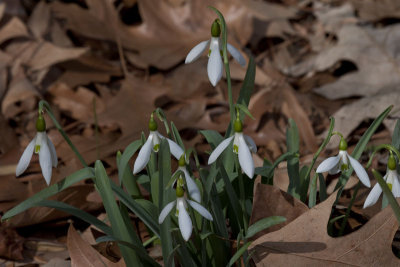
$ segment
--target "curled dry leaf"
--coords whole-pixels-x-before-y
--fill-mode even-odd
[[[1,28],[0,33],[0,44],[10,39],[18,37],[29,37],[29,34],[27,29],[25,25],[19,18],[15,17],[13,17],[6,25]]]
[[[74,267],[86,266],[91,267],[105,266],[114,267],[121,267],[125,266],[125,265],[122,259],[117,263],[112,262],[104,257],[91,246],[87,241],[83,240],[71,223],[68,231],[67,244],[71,259],[71,266]]]
[[[357,231],[343,237],[335,238],[330,237],[327,233],[327,225],[330,215],[332,205],[336,199],[336,193],[330,196],[327,200],[314,207],[278,231],[267,234],[259,238],[253,242],[249,249],[254,252],[253,257],[257,265],[261,266],[265,265],[282,266],[317,266],[315,265],[344,266],[350,265],[359,266],[399,266],[400,260],[393,253],[391,247],[394,235],[398,228],[398,223],[389,206],[374,217]]]
[[[250,222],[250,225],[264,218],[272,216],[282,216],[286,218],[286,222],[271,227],[259,233],[253,237],[255,239],[265,234],[276,231],[280,229],[298,217],[302,214],[309,210],[309,209],[304,203],[285,192],[274,186],[258,183],[256,186],[254,196],[252,214]]]

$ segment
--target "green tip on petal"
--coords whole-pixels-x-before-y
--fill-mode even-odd
[[[36,124],[36,129],[38,132],[42,132],[46,131],[46,124],[44,118],[42,114],[40,114],[37,119]]]
[[[396,161],[393,155],[394,154],[390,154],[388,161],[387,166],[389,170],[396,170]]]
[[[179,197],[183,197],[184,195],[184,190],[183,185],[184,187],[184,181],[182,177],[183,176],[179,176],[178,180],[177,178],[176,189],[176,196]]]
[[[38,154],[40,151],[41,146],[39,145],[35,145],[35,149],[34,150],[35,154]]]
[[[234,123],[234,131],[237,132],[242,132],[243,128],[242,122],[241,122],[239,118],[237,118]]]
[[[221,33],[221,29],[219,24],[219,20],[217,18],[213,23],[211,27],[211,33],[212,37],[219,37]]]
[[[152,113],[150,120],[149,119],[149,124],[148,126],[150,131],[156,131],[158,127],[158,126],[155,120],[154,119],[153,115]]]
[[[348,164],[342,164],[341,167],[341,171],[344,171],[348,170],[349,167]]]
[[[184,167],[186,165],[185,158],[185,154],[182,154],[182,155],[179,160],[178,165],[179,163],[179,167]]]
[[[391,192],[392,190],[392,184],[388,183],[387,184],[389,188]]]
[[[339,150],[346,151],[348,147],[347,143],[344,138],[341,138],[339,146]]]

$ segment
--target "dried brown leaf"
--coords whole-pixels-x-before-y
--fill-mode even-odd
[[[19,18],[15,17],[13,17],[6,25],[1,28],[0,33],[0,44],[7,40],[18,37],[29,37],[29,34],[27,29],[25,25]]]
[[[317,265],[340,266],[396,266],[400,264],[400,259],[396,258],[392,251],[391,246],[394,235],[398,228],[398,224],[390,207],[388,207],[374,217],[366,224],[357,231],[343,237],[335,238],[330,237],[327,233],[327,225],[330,215],[332,205],[336,199],[336,194],[333,194],[325,201],[314,207],[278,231],[267,234],[254,241],[250,247],[250,251],[254,251],[253,258],[258,265],[291,266],[306,266]]]
[[[96,267],[101,266],[120,267],[124,266],[123,260],[117,263],[112,262],[103,256],[99,253],[92,247],[91,247],[89,243],[82,239],[78,233],[75,229],[71,224],[68,231],[67,244],[71,259],[71,266],[74,267],[85,266]]]
[[[254,194],[253,206],[251,219],[249,224],[252,224],[264,218],[272,216],[282,216],[286,218],[286,222],[269,228],[257,234],[254,238],[255,239],[265,234],[276,231],[280,229],[291,222],[302,214],[308,211],[309,209],[304,203],[285,192],[274,186],[259,183],[256,186]]]
[[[40,1],[35,7],[27,23],[28,26],[34,37],[39,39],[43,37],[47,32],[49,27],[50,19],[51,16],[49,7],[48,6],[45,1]]]

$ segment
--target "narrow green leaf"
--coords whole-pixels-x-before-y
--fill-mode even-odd
[[[158,183],[158,206],[160,211],[172,200],[173,196],[173,190],[164,190],[171,176],[171,157],[169,147],[167,140],[163,139],[160,144],[160,149],[158,153],[159,158],[158,163],[159,163],[158,168],[159,172]],[[171,234],[170,232],[171,228],[171,223],[169,215],[160,226],[160,236],[162,251],[164,259],[166,260],[173,250],[173,246]]]
[[[255,174],[262,176],[262,178],[266,179],[262,179],[262,183],[266,183],[266,180],[267,181],[271,181],[272,183],[267,183],[273,185],[273,180],[274,169],[282,162],[290,159],[296,155],[296,153],[290,152],[286,152],[276,159],[276,160],[273,165],[270,165],[269,162],[264,160],[264,166],[255,168]]]
[[[288,193],[299,199],[300,197],[300,185],[299,162],[299,157],[292,157],[287,162],[287,167],[288,171],[289,179]],[[299,153],[299,137],[297,125],[295,123],[293,119],[289,119],[286,135],[287,151],[293,153]]]
[[[171,126],[172,134],[175,140],[182,149],[185,150],[184,144],[182,140],[178,130],[173,122],[171,122]]]
[[[281,216],[269,216],[271,217],[264,218],[260,220],[249,226],[245,239],[251,238],[252,237],[256,234],[272,226],[282,223],[286,221],[286,218]]]
[[[115,200],[115,198],[111,188],[110,180],[107,174],[101,161],[97,160],[95,164],[95,184],[98,191],[101,197],[109,220],[113,231],[113,235],[120,240],[130,243],[134,244],[135,242],[130,238],[130,234],[120,212],[120,210]],[[142,266],[142,265],[135,251],[125,245],[119,245],[121,252],[127,266]]]
[[[237,103],[243,104],[247,107],[248,107],[250,99],[251,96],[254,88],[255,77],[256,73],[256,65],[254,59],[254,57],[250,55],[248,64],[247,69],[243,83],[239,93],[239,97],[238,98]],[[242,116],[241,119],[243,119]]]
[[[317,181],[318,175],[319,174],[315,173],[311,182],[310,187],[309,199],[308,203],[308,207],[311,208],[315,206],[316,205],[317,189]]]
[[[96,227],[102,231],[106,234],[112,236],[113,234],[112,230],[109,226],[92,215],[82,210],[68,204],[62,202],[50,200],[42,200],[36,204],[36,206],[40,206],[52,208],[65,212],[74,216]]]
[[[385,181],[379,172],[378,172],[374,169],[372,169],[372,172],[374,176],[378,182],[385,196],[386,196],[389,203],[395,215],[398,222],[400,223],[400,207],[392,193]]]
[[[320,173],[318,174],[319,182],[319,198],[321,202],[322,202],[327,199],[328,195],[327,193],[326,184],[324,176]]]
[[[248,109],[247,106],[246,106],[242,104],[238,103],[236,104],[235,105],[236,109],[237,108],[249,117],[254,120],[256,119],[254,117]]]
[[[1,219],[3,221],[12,217],[34,206],[39,202],[52,196],[60,192],[74,184],[80,181],[90,178],[94,177],[94,173],[92,168],[84,168],[68,176],[59,182],[48,187],[47,187],[19,204],[4,214]]]
[[[129,161],[139,148],[142,144],[142,142],[141,140],[137,140],[133,142],[126,147],[119,161],[118,166],[118,170],[119,184],[121,185],[123,178],[123,177],[125,170],[128,166]]]
[[[231,266],[236,263],[235,262],[239,260],[239,259],[242,255],[242,254],[246,252],[248,247],[250,246],[252,242],[248,242],[245,244],[238,250],[237,251],[230,260],[228,266]]]
[[[392,146],[396,148],[398,150],[400,150],[400,119],[398,119],[396,123],[392,138]]]
[[[111,181],[112,190],[117,196],[120,201],[137,216],[141,219],[144,224],[156,235],[160,238],[160,233],[159,226],[158,222],[154,220],[154,216],[153,216],[146,211],[137,201],[133,199],[122,189],[116,184],[115,183]],[[158,219],[158,215],[156,215],[157,217]]]
[[[199,132],[205,137],[207,142],[210,144],[212,149],[215,149],[216,146],[218,146],[218,144],[222,142],[224,138],[216,131],[212,130],[203,130]]]
[[[243,211],[240,204],[239,200],[228,176],[228,175],[222,165],[219,169],[219,171],[224,181],[225,185],[225,189],[231,204],[232,210],[234,212],[236,220],[237,220],[237,225],[243,227],[243,220],[242,222],[243,215]]]

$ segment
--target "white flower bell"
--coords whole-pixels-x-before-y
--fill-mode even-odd
[[[248,136],[243,134],[242,129],[242,123],[238,117],[237,118],[234,124],[234,128],[235,134],[232,136],[222,141],[214,150],[211,154],[208,161],[209,165],[216,161],[216,160],[224,150],[228,147],[233,139],[233,152],[237,154],[239,159],[239,163],[243,171],[248,177],[252,179],[254,175],[254,164],[251,152],[256,153],[257,149],[255,142]]]
[[[400,184],[399,179],[396,168],[396,163],[395,159],[393,155],[390,155],[389,158],[387,166],[387,172],[383,178],[392,192],[392,193],[395,197],[400,197]],[[376,183],[365,201],[363,208],[366,208],[373,205],[377,202],[379,198],[382,193],[382,189],[378,182]]]
[[[39,154],[39,161],[43,176],[48,186],[50,184],[52,173],[52,167],[57,167],[58,161],[55,148],[53,144],[46,134],[46,126],[45,121],[41,113],[36,122],[36,123],[37,134],[33,139],[28,145],[24,151],[17,165],[16,170],[16,176],[18,176],[25,172],[31,160],[33,153]]]
[[[202,53],[206,50],[209,44],[209,50],[208,54],[209,58],[207,68],[208,76],[211,83],[214,87],[218,83],[222,76],[223,68],[223,63],[221,55],[222,51],[222,47],[220,36],[221,31],[219,23],[217,18],[212,25],[211,30],[211,40],[207,40],[200,43],[193,48],[188,54],[185,60],[185,64],[191,63],[200,57]],[[245,66],[246,62],[244,58],[238,50],[234,47],[228,43],[226,48],[233,57],[240,65]]]
[[[158,127],[152,113],[149,123],[149,128],[150,132],[147,140],[140,150],[137,158],[134,164],[133,174],[137,174],[139,172],[144,169],[150,159],[151,151],[158,152],[160,145],[160,140],[165,138],[168,142],[171,154],[175,156],[175,158],[179,158],[184,153],[181,147],[173,141],[161,135],[157,130]]]
[[[347,152],[347,142],[342,137],[339,146],[339,154],[336,156],[328,158],[321,162],[316,171],[318,173],[329,172],[329,174],[336,174],[349,168],[349,164],[353,168],[357,175],[360,180],[365,186],[370,187],[370,181],[367,173],[364,168],[357,160],[350,156]]]
[[[184,193],[183,184],[184,182],[181,176],[177,181],[176,193],[177,199],[169,203],[164,207],[159,216],[159,224],[162,224],[166,217],[172,210],[176,203],[176,215],[178,218],[179,228],[183,237],[185,241],[188,241],[192,233],[193,227],[192,222],[190,216],[188,212],[188,207],[187,203],[201,215],[208,220],[212,221],[213,220],[212,216],[208,210],[198,203],[194,201],[189,200],[185,198]]]

